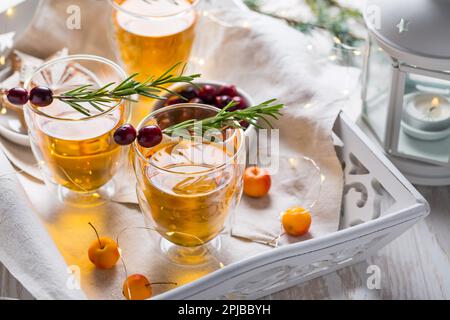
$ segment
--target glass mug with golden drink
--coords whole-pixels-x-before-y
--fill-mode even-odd
[[[128,150],[114,143],[113,135],[116,128],[128,121],[130,113],[128,103],[124,100],[103,104],[100,110],[85,101],[79,104],[88,111],[89,115],[81,113],[60,100],[54,99],[51,105],[44,107],[39,107],[28,104],[24,107],[25,116],[29,130],[29,134],[33,151],[41,166],[46,182],[57,186],[60,199],[67,203],[79,206],[87,206],[96,205],[109,199],[114,193],[114,178],[126,156]],[[39,67],[25,83],[25,88],[29,90],[37,86],[49,87],[55,95],[86,85],[90,85],[94,88],[99,88],[111,82],[119,83],[127,77],[126,73],[116,64],[104,58],[87,55],[74,55],[53,60]]]
[[[115,31],[115,40],[120,56],[129,74],[138,73],[142,80],[150,76],[162,73],[177,63],[188,61],[195,35],[194,31],[197,18],[195,7],[198,1],[188,0],[109,0],[113,7],[113,19]]]
[[[117,48],[118,58],[122,63],[129,74],[139,73],[137,80],[143,81],[156,74],[161,74],[178,63],[188,62],[195,36],[195,27],[198,17],[196,6],[199,0],[110,0],[113,10],[112,17],[115,43]],[[146,98],[141,98],[141,102],[133,106],[132,122],[136,124],[151,111],[151,105]],[[182,72],[182,63],[173,72]]]
[[[229,215],[236,207],[242,194],[242,177],[245,164],[245,142],[243,130],[234,128],[227,131],[226,138],[217,140],[198,137],[190,137],[188,132],[179,135],[183,138],[165,136],[160,144],[152,148],[144,148],[134,143],[135,156],[134,165],[138,181],[137,192],[139,203],[149,225],[155,228],[162,236],[161,247],[173,261],[182,264],[196,264],[205,262],[212,256],[219,245],[218,235],[223,230]],[[156,124],[163,129],[189,119],[201,120],[215,115],[220,110],[213,107],[199,104],[179,104],[154,111],[140,123],[139,128]]]

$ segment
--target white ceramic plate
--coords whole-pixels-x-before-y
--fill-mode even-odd
[[[30,144],[26,130],[23,129],[14,111],[7,109],[5,114],[0,114],[0,135],[12,142],[24,146],[30,146]],[[6,78],[10,73],[10,67],[8,67],[1,71],[0,72],[0,80]],[[4,109],[0,104],[0,110]]]
[[[12,111],[8,110],[6,114],[0,115],[0,135],[12,142],[20,145],[29,147],[30,145],[28,134],[22,130],[20,122]]]
[[[7,56],[13,48],[14,43],[18,41],[22,35],[28,28],[32,24],[33,18],[39,7],[41,2],[40,0],[14,0],[12,1],[2,1],[0,8],[0,55]],[[0,115],[0,135],[12,142],[25,146],[30,146],[28,136],[25,131],[20,130],[20,123],[19,121],[13,112],[8,110],[8,113]],[[1,71],[0,79],[4,79],[9,71],[7,66]]]

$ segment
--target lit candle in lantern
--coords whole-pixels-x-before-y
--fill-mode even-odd
[[[405,103],[406,103],[404,115],[404,121],[413,128],[429,132],[438,132],[448,130],[450,127],[450,103],[448,99],[443,96],[439,96],[423,93],[416,93],[411,95],[407,95],[405,98]]]

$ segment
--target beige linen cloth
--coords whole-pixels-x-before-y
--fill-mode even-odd
[[[280,165],[279,176],[273,175],[274,185],[268,198],[258,201],[244,197],[232,220],[230,232],[224,233],[222,251],[218,259],[225,265],[275,248],[262,244],[271,242],[280,235],[279,213],[291,205],[309,206],[316,202],[312,209],[313,221],[310,233],[303,238],[317,237],[337,230],[338,226],[343,184],[341,166],[336,156],[331,138],[331,129],[342,102],[340,92],[345,89],[340,78],[345,71],[331,64],[318,63],[305,49],[311,40],[279,21],[238,9],[229,1],[205,3],[207,12],[199,24],[197,42],[192,54],[192,69],[201,72],[204,78],[234,83],[248,92],[257,102],[276,97],[287,105],[282,119],[273,124],[280,129]],[[126,274],[120,264],[108,271],[98,271],[87,259],[87,249],[95,237],[87,223],[92,222],[102,234],[115,238],[120,234],[120,246],[129,273],[143,273],[153,281],[174,281],[180,285],[194,280],[218,268],[218,264],[188,269],[170,264],[159,251],[159,236],[153,232],[132,228],[144,225],[131,184],[122,185],[114,201],[102,207],[86,210],[67,208],[57,203],[54,195],[39,181],[40,177],[30,152],[1,139],[0,147],[17,168],[27,173],[18,175],[39,219],[26,208],[17,212],[16,222],[9,220],[0,220],[0,244],[8,243],[8,250],[0,251],[0,260],[36,298],[81,298],[85,295],[92,299],[122,299],[121,286]],[[106,1],[59,1],[49,1],[26,39],[21,42],[19,49],[43,57],[67,45],[72,53],[94,53],[112,58],[112,49],[105,37],[109,15]],[[39,274],[19,267],[25,261],[20,252],[24,252],[21,236],[33,242],[33,251],[42,252],[43,258],[33,263]],[[63,27],[66,6],[79,3],[83,17],[82,29],[69,31]],[[54,271],[62,278],[80,277],[81,290],[52,281],[53,286],[64,286],[54,289],[49,283],[44,284],[42,273],[48,278]],[[40,234],[45,234],[44,225],[73,274],[61,270],[62,263],[58,252],[33,234],[30,220]],[[41,38],[50,39],[48,48],[36,45],[37,34]],[[19,222],[29,224],[29,229],[12,231]],[[279,244],[298,240],[282,236]],[[155,295],[171,287],[154,287]],[[321,170],[317,171],[305,157],[311,158]],[[46,268],[53,263],[58,264],[57,268]],[[292,162],[299,164],[293,172]],[[4,159],[0,164],[0,168],[6,167]]]

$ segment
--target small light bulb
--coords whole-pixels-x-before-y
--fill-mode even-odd
[[[3,54],[1,57],[0,55],[0,65],[4,65],[6,62],[6,58]]]
[[[440,102],[438,97],[435,97],[432,99],[431,106],[432,104],[432,108],[436,108],[440,106]]]
[[[7,109],[3,107],[2,107],[0,111],[1,116],[2,115],[5,115],[7,113]]]
[[[14,13],[14,9],[15,8],[11,7],[7,9],[6,14],[8,16],[12,16]]]
[[[298,159],[293,158],[289,158],[288,160],[292,168],[296,168],[298,165]]]

